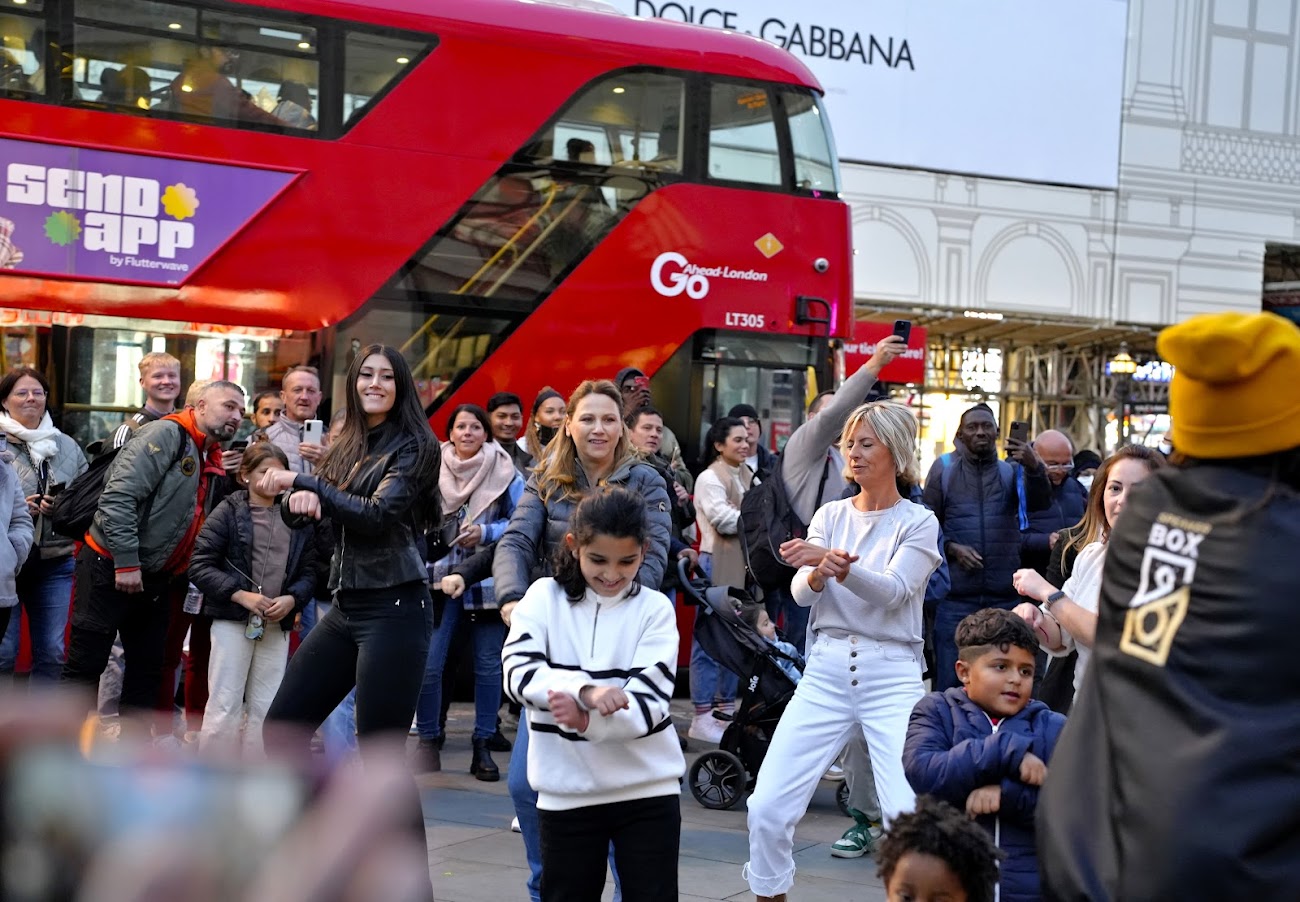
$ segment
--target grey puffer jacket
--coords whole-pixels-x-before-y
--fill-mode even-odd
[[[66,486],[89,467],[86,458],[75,440],[61,432],[56,435],[57,453],[45,461],[48,465],[48,483]],[[40,487],[39,475],[28,452],[26,444],[10,438],[9,443],[14,456],[14,468],[20,480],[24,497],[36,494]],[[70,556],[75,550],[76,542],[53,531],[50,517],[42,517],[41,533],[37,540],[41,558],[47,560]]]
[[[496,546],[492,569],[497,602],[500,606],[520,599],[534,580],[552,575],[552,556],[564,540],[572,513],[581,497],[552,498],[549,502],[542,502],[535,477],[531,476],[503,536]],[[638,572],[639,583],[657,591],[663,580],[667,564],[668,544],[671,522],[669,499],[663,478],[649,465],[628,459],[601,484],[621,486],[640,495],[645,500],[650,548]],[[584,472],[578,466],[578,486],[583,495],[589,489]]]
[[[3,450],[0,454],[0,524],[8,541],[0,542],[0,608],[11,608],[17,604],[16,577],[30,553],[34,534],[34,526],[28,510],[21,483],[12,464],[13,458],[11,451]]]

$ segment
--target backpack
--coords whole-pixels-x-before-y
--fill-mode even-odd
[[[89,464],[88,468],[76,477],[55,499],[50,517],[51,528],[60,535],[80,541],[84,538],[92,523],[103,491],[112,462],[125,445],[108,450],[95,457]],[[178,464],[190,445],[190,437],[184,426],[178,423],[178,427],[182,433],[182,440],[170,466]],[[148,519],[156,492],[150,494],[141,513],[140,522]]]
[[[1015,493],[1017,497],[1017,506],[1018,528],[1022,533],[1029,528],[1024,468],[1018,464],[1010,464],[1005,461],[998,461],[1000,477],[1003,483],[1004,490]],[[952,452],[946,452],[940,456],[941,470],[941,486],[945,503],[949,496],[951,484],[951,475],[955,468],[951,467]]]
[[[779,553],[780,545],[789,540],[806,536],[807,526],[792,510],[785,490],[782,472],[783,458],[778,457],[769,478],[750,487],[741,500],[739,532],[747,570],[759,587],[788,586],[796,571],[783,560]],[[830,460],[827,454],[817,495],[820,499],[828,475]]]

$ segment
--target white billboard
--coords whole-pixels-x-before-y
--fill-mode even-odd
[[[776,43],[802,59],[822,81],[841,159],[854,161],[1063,184],[1113,188],[1117,186],[1127,10],[1127,0],[611,0],[624,13],[743,31]]]

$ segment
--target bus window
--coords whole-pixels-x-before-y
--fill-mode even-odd
[[[789,126],[794,159],[795,187],[802,192],[815,192],[820,196],[837,197],[839,192],[839,170],[830,126],[818,98],[810,93],[782,90],[781,95]]]
[[[305,131],[316,130],[319,77],[316,30],[295,21],[229,14],[146,0],[77,0],[75,46],[78,63],[74,69],[77,99],[116,109],[168,113],[240,126],[257,125]],[[157,36],[164,28],[168,37]]]
[[[420,57],[430,49],[430,42],[384,36],[360,32],[350,32],[346,38],[342,121],[349,126],[361,117],[371,104],[417,63]]]
[[[23,15],[10,14],[10,9],[0,14],[0,95],[21,95],[44,94],[44,49],[41,45],[43,32],[40,19]],[[34,3],[28,3],[20,12],[39,12],[41,8],[40,2]]]
[[[781,186],[782,180],[777,135],[769,93],[763,86],[743,83],[715,82],[711,88],[710,123],[708,146],[708,176],[713,179],[762,185]]]

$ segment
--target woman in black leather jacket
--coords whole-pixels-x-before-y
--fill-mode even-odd
[[[328,588],[335,602],[294,655],[266,720],[299,724],[309,730],[317,728],[355,685],[357,692],[357,731],[359,736],[408,730],[418,697],[432,628],[432,611],[421,544],[426,525],[437,515],[438,444],[420,407],[410,370],[397,349],[372,344],[358,353],[349,369],[345,424],[314,475],[275,470],[264,476],[265,491],[291,491],[283,508],[295,527],[328,516],[333,526],[334,548]]]

